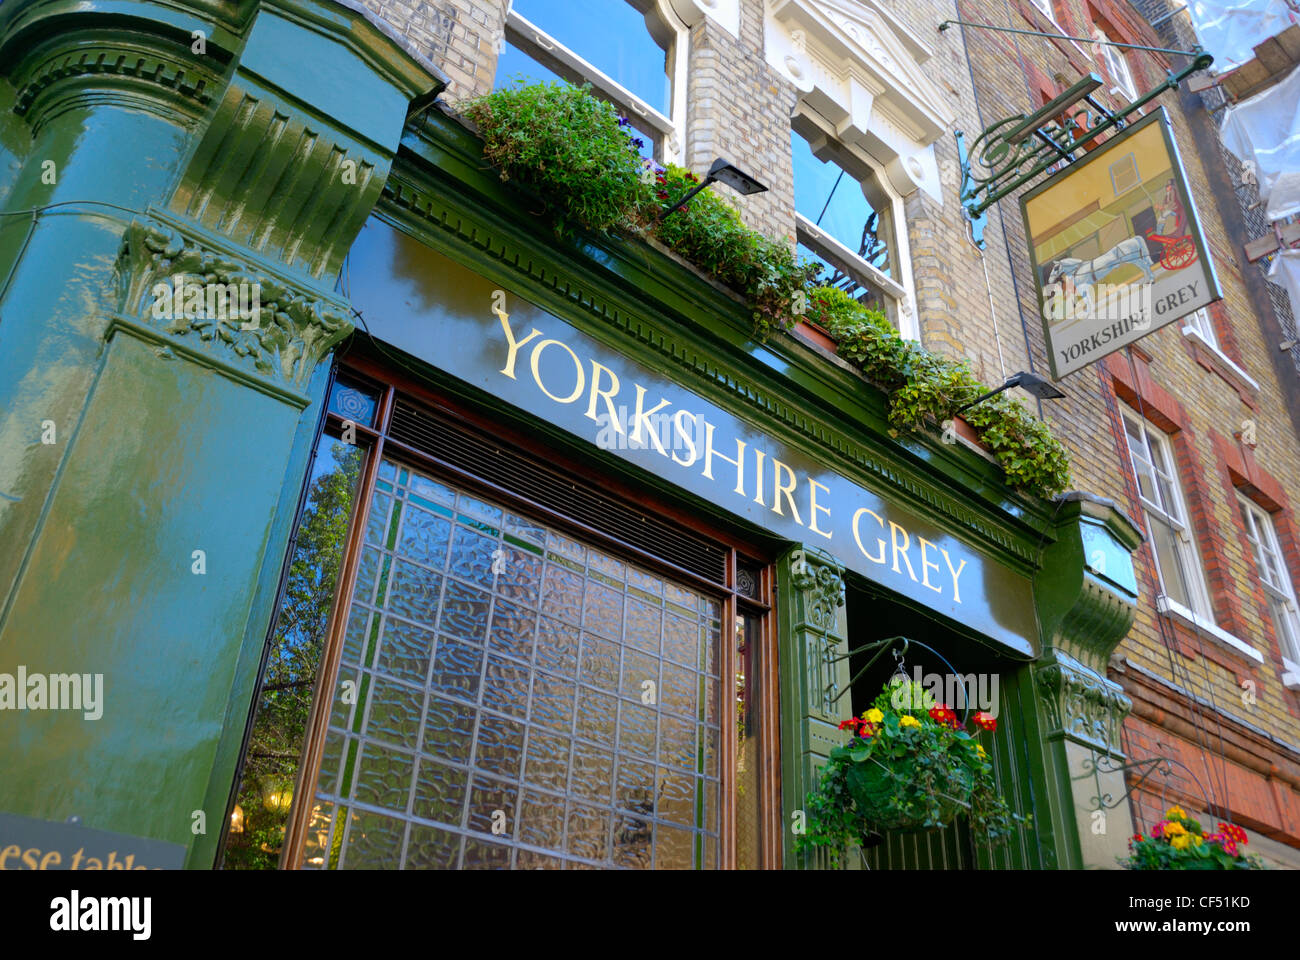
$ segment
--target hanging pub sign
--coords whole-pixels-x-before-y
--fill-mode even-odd
[[[1020,198],[1053,378],[1058,380],[1222,297],[1165,111],[1161,107]]]

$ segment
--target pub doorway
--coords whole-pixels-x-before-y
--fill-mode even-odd
[[[854,717],[866,712],[894,673],[902,672],[958,712],[984,710],[996,716],[998,726],[989,749],[998,786],[1014,811],[1029,815],[1043,790],[1034,780],[1027,727],[1034,722],[1032,698],[1027,695],[1028,665],[1024,658],[1001,652],[928,613],[909,606],[894,593],[850,572],[846,577],[847,631],[849,650],[894,637],[908,637],[909,644],[894,643],[853,683],[849,693]],[[1036,869],[1044,867],[1041,845],[1031,822],[1003,845],[991,848],[973,843],[965,818],[961,817],[945,830],[890,831],[876,837],[849,866],[868,869]],[[858,675],[876,652],[871,649],[849,659],[850,677]]]

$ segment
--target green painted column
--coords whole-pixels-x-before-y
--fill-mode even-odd
[[[2,198],[5,212],[30,211],[0,220],[0,520],[0,670],[103,675],[100,717],[63,709],[0,714],[0,810],[58,822],[75,814],[86,826],[183,844],[191,866],[212,865],[332,350],[351,330],[349,304],[334,291],[343,257],[379,195],[410,108],[422,106],[443,84],[436,71],[351,5],[295,0],[155,4],[123,0],[11,1],[0,8],[0,68],[14,107],[0,124],[0,144],[16,172]]]
[[[1039,804],[1047,810],[1047,822],[1039,821],[1040,834],[1050,836],[1059,868],[1115,869],[1133,831],[1122,772],[1114,769],[1124,762],[1119,730],[1132,705],[1119,686],[1106,677],[1108,658],[1133,624],[1138,590],[1130,553],[1144,540],[1141,530],[1110,501],[1076,492],[1064,496],[1055,523],[1056,540],[1044,553],[1034,588],[1045,650],[1032,669],[1039,728],[1031,732],[1032,747],[1043,759],[1048,794]]]
[[[811,545],[798,545],[785,554],[777,565],[780,651],[779,657],[781,714],[782,780],[784,835],[784,863],[787,868],[826,868],[826,855],[795,855],[793,828],[806,803],[806,795],[818,782],[820,770],[832,749],[847,739],[837,725],[851,714],[849,661],[837,659],[847,652],[844,567],[823,550]]]

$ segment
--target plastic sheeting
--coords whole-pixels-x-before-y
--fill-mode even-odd
[[[1293,312],[1300,311],[1300,250],[1286,250],[1275,255],[1267,277],[1274,283],[1284,288],[1290,296]]]
[[[1287,78],[1262,93],[1228,108],[1223,119],[1222,136],[1225,147],[1253,171],[1258,180],[1260,196],[1266,202],[1265,215],[1273,221],[1300,213],[1300,67],[1296,67]]]
[[[1202,46],[1216,59],[1212,69],[1223,74],[1252,59],[1254,47],[1281,32],[1294,22],[1285,0],[1191,0],[1188,7]]]

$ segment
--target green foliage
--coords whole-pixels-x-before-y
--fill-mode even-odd
[[[671,163],[659,174],[655,205],[643,212],[655,238],[717,280],[744,295],[751,304],[756,328],[763,339],[775,328],[785,329],[794,322],[793,306],[797,294],[803,293],[820,271],[820,264],[800,262],[787,244],[773,240],[742,225],[738,210],[721,195],[711,190],[701,191],[684,207],[653,223],[654,215],[668,203],[684,196],[698,181],[698,176]]]
[[[882,332],[893,333],[893,328],[883,311],[865,306],[836,286],[819,285],[808,291],[808,306],[806,319],[819,325],[838,341],[851,335],[862,325],[869,325]]]
[[[952,711],[935,705],[930,695],[914,682],[902,681],[885,688],[862,718],[842,723],[857,730],[849,744],[832,750],[816,791],[809,793],[805,806],[807,831],[795,841],[798,851],[825,848],[835,862],[848,844],[861,843],[867,834],[895,830],[937,829],[948,826],[959,816],[966,816],[976,842],[998,845],[1029,819],[1012,812],[996,788],[992,765],[976,740],[958,724]]]
[[[643,162],[620,124],[615,108],[587,93],[589,84],[579,88],[566,83],[538,84],[499,89],[468,104],[464,114],[478,125],[483,137],[485,158],[500,170],[501,180],[513,180],[538,193],[546,212],[553,216],[557,234],[570,233],[575,225],[602,232],[626,223],[629,212],[643,206],[651,189],[642,179]]]
[[[1205,835],[1199,822],[1189,816],[1179,807],[1173,807],[1166,813],[1167,819],[1159,822],[1148,839],[1139,833],[1129,840],[1130,857],[1118,859],[1122,867],[1135,870],[1264,870],[1263,862],[1256,856],[1243,854],[1238,847],[1248,842],[1244,831],[1233,825],[1220,823],[1218,832]]]
[[[664,168],[641,159],[612,106],[569,84],[538,84],[496,91],[471,103],[464,112],[482,131],[485,156],[502,174],[536,192],[561,236],[577,227],[648,233],[711,277],[741,294],[749,302],[757,335],[762,339],[805,316],[827,330],[838,342],[838,355],[855,364],[889,395],[889,421],[895,433],[950,421],[955,410],[986,391],[963,362],[952,361],[898,336],[883,312],[862,305],[836,287],[816,285],[821,265],[801,261],[787,243],[771,239],[743,225],[737,208],[714,189],[700,192],[684,207],[658,220],[657,213],[698,184],[698,176],[674,164]],[[1046,424],[1002,394],[962,414],[1004,469],[1009,485],[1048,498],[1069,486],[1069,458]]]

